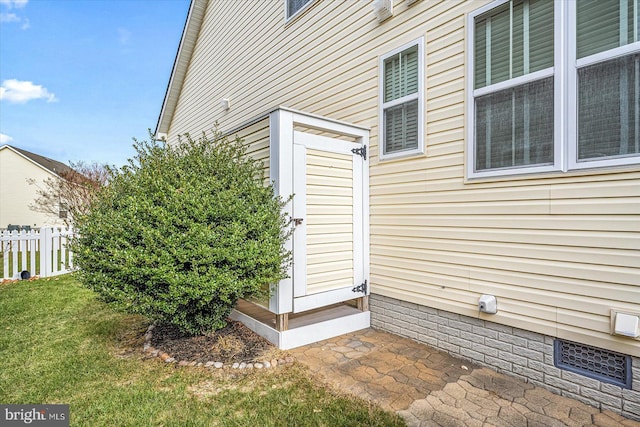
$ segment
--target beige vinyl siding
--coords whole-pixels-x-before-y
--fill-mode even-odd
[[[307,213],[306,217],[307,249],[307,295],[338,289],[353,284],[353,199],[352,156],[309,149],[306,153],[306,201]]]
[[[240,138],[247,147],[247,154],[256,160],[261,161],[264,167],[264,179],[268,184],[270,177],[270,134],[269,120],[268,117],[241,129],[241,130],[228,136],[231,138],[235,137]]]
[[[450,311],[640,356],[640,342],[609,335],[609,310],[640,311],[640,172],[637,167],[553,174],[469,182],[464,180],[465,148],[465,14],[489,2],[485,1],[420,1],[409,7],[403,1],[394,1],[394,17],[378,24],[369,2],[314,2],[306,12],[285,24],[282,0],[246,2],[241,9],[224,2],[210,2],[169,132],[170,140],[178,133],[210,129],[217,120],[224,131],[281,105],[371,128],[370,171],[371,292]],[[378,57],[421,36],[425,36],[425,154],[401,160],[380,162],[378,158]],[[497,295],[499,312],[495,315],[478,315],[477,298],[484,293]],[[332,238],[329,224],[320,224],[310,240],[320,242]],[[222,111],[220,99],[231,99],[231,110]]]
[[[270,134],[269,119],[265,118],[241,129],[235,133],[231,133],[227,138],[240,138],[247,147],[247,154],[257,160],[263,162],[264,169],[263,176],[265,184],[270,183]],[[269,305],[268,297],[259,298],[253,297],[248,300],[267,309]]]

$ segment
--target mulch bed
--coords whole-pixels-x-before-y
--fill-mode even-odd
[[[259,361],[266,352],[275,348],[272,344],[252,331],[240,322],[228,320],[228,325],[224,328],[207,335],[195,336],[185,335],[172,325],[160,324],[156,325],[152,333],[151,344],[154,348],[166,353],[177,360],[185,360],[205,363],[209,361],[216,361],[226,363]]]

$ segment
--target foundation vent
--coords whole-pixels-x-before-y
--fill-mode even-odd
[[[632,376],[632,372],[631,357],[626,355],[587,345],[556,339],[555,344],[554,359],[556,367],[592,378],[596,379],[603,382],[614,384],[624,388],[631,388]]]

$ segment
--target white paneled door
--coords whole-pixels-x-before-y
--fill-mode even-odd
[[[296,224],[293,237],[293,312],[301,312],[368,295],[367,285],[362,286],[366,281],[365,258],[365,227],[363,201],[367,174],[363,172],[367,166],[363,144],[296,131],[293,136],[293,217]]]

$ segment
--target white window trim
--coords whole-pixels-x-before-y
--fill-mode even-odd
[[[631,155],[627,157],[616,157],[584,160],[578,162],[578,109],[576,108],[578,100],[577,85],[577,73],[580,68],[621,57],[633,53],[640,52],[640,42],[631,43],[617,48],[578,59],[576,58],[577,44],[575,37],[569,37],[567,43],[568,48],[567,57],[569,64],[574,64],[568,68],[568,98],[569,102],[567,127],[568,131],[568,169],[575,170],[623,166],[640,164],[640,155]],[[576,15],[577,17],[576,2],[572,2],[566,7],[571,9],[567,21],[567,33],[576,34],[577,28]]]
[[[632,43],[612,50],[576,60],[576,1],[554,1],[554,66],[548,69],[479,89],[474,89],[474,56],[475,18],[480,15],[505,3],[510,0],[496,0],[467,14],[467,40],[466,45],[467,53],[466,104],[467,124],[466,135],[466,179],[473,179],[514,176],[552,172],[565,172],[574,170],[633,165],[640,164],[640,155],[593,160],[577,161],[577,68],[626,55],[630,53],[640,51],[640,42]],[[475,97],[522,84],[528,81],[544,77],[550,72],[554,75],[554,165],[514,167],[481,171],[475,171]]]
[[[405,44],[379,57],[379,83],[378,87],[379,91],[379,108],[378,112],[379,124],[379,133],[378,137],[379,155],[379,160],[386,160],[395,159],[418,155],[424,153],[424,92],[425,78],[424,55],[424,36]],[[384,138],[385,132],[384,109],[418,98],[418,146],[416,149],[406,150],[384,154]],[[384,61],[388,58],[417,45],[418,47],[418,92],[389,102],[384,103]]]
[[[315,0],[310,0],[301,8],[292,15],[288,17],[288,4],[289,0],[284,0],[284,7],[285,23],[287,23],[292,20],[294,19],[310,7],[311,4],[315,2]]]

